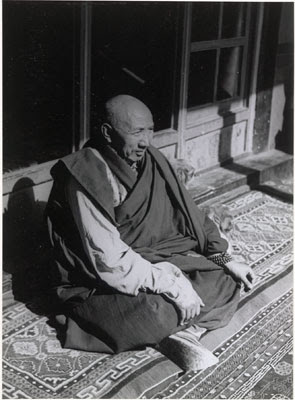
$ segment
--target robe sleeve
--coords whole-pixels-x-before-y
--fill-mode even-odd
[[[184,296],[188,296],[193,289],[189,280],[184,276],[179,268],[168,262],[162,262],[153,264],[143,258],[124,242],[120,238],[119,230],[106,218],[102,214],[95,206],[79,183],[75,179],[71,178],[66,190],[67,198],[82,240],[85,252],[100,278],[105,281],[108,285],[123,293],[133,295],[137,295],[140,290],[144,291],[148,289],[154,293],[160,293],[171,299],[180,302],[185,301]]]
[[[217,227],[213,221],[207,216],[205,216],[204,224],[204,228],[207,238],[207,248],[206,255],[207,257],[214,254],[224,252],[226,252],[228,248],[228,243],[226,239],[222,238]]]

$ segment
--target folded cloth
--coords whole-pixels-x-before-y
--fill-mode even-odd
[[[200,339],[201,335],[205,333],[206,329],[194,325],[186,329],[170,336],[164,339],[157,345],[156,349],[163,354],[181,368],[186,371],[191,370],[195,371],[205,369],[219,362],[218,358],[198,341]]]

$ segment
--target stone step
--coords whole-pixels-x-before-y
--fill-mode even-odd
[[[249,186],[247,185],[242,185],[225,193],[221,194],[217,194],[217,195],[202,202],[198,203],[198,208],[203,209],[209,206],[216,205],[226,204],[226,203],[251,190]]]
[[[196,204],[204,203],[217,196],[229,194],[229,198],[235,194],[231,192],[238,189],[243,191],[256,188],[262,185],[267,181],[273,181],[292,177],[293,173],[293,156],[277,150],[270,150],[270,151],[246,157],[238,160],[234,160],[231,164],[221,166],[196,176],[190,183],[188,189],[192,196]],[[242,194],[238,190],[237,194]]]

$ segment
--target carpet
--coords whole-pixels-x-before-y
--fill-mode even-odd
[[[24,304],[18,303],[4,310],[3,317],[3,381],[2,394],[3,398],[105,398],[110,398],[116,395],[122,398],[137,397],[137,391],[151,386],[151,382],[158,384],[162,382],[166,384],[180,373],[180,369],[168,360],[160,353],[151,348],[140,351],[125,352],[114,356],[63,349],[56,337],[55,329],[50,326],[46,318],[37,316],[27,309]]]
[[[287,398],[292,399],[292,313],[291,290],[264,308],[258,313],[241,329],[233,335],[227,338],[227,341],[215,349],[214,353],[219,359],[219,364],[202,372],[196,373],[188,372],[161,393],[156,394],[155,398],[209,398],[213,399],[248,398],[256,399]]]
[[[251,265],[256,274],[255,286],[251,292],[242,291],[238,310],[227,327],[207,333],[200,341],[219,358],[219,364],[199,373],[187,372],[164,389],[151,396],[148,390],[143,394],[143,398],[210,398],[227,399],[231,398],[264,399],[292,399],[292,393],[292,286],[293,238],[292,206],[258,191],[252,191],[228,203],[234,217],[234,226],[230,234],[233,247],[233,252],[238,259]]]
[[[55,329],[49,324],[47,318],[30,311],[23,303],[14,300],[9,282],[9,276],[4,277],[3,320],[3,381],[2,397],[7,399],[20,398],[218,398],[292,398],[292,309],[291,304],[292,274],[292,240],[293,232],[291,204],[279,200],[259,191],[251,191],[227,203],[234,217],[233,229],[230,234],[234,253],[239,260],[250,264],[256,272],[257,279],[253,290],[248,293],[242,292],[238,311],[228,326],[208,333],[200,341],[220,358],[219,364],[197,373],[187,372],[181,375],[182,371],[162,354],[151,348],[140,351],[132,351],[113,356],[62,349],[56,335]]]

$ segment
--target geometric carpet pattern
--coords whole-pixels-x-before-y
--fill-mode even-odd
[[[115,356],[64,349],[60,345],[54,329],[48,325],[45,317],[36,316],[21,303],[17,306],[4,311],[3,322],[3,383],[2,394],[3,398],[73,398],[102,398],[106,392],[110,394],[115,384],[117,392],[120,385],[127,384],[126,379],[130,380],[139,370],[141,374],[156,365],[168,375],[179,373],[178,369],[165,366],[168,361],[162,354],[151,348],[143,351],[132,351],[119,354]]]
[[[253,191],[228,203],[230,209],[234,217],[234,225],[230,235],[235,257],[251,265],[256,275],[255,285],[251,292],[242,291],[238,310],[234,319],[238,320],[239,324],[230,323],[224,330],[224,340],[211,350],[220,359],[218,364],[203,371],[194,373],[190,371],[184,374],[161,392],[155,393],[154,398],[207,398],[228,399],[232,398],[263,399],[292,399],[292,346],[293,342],[292,331],[293,322],[292,293],[293,233],[292,206],[262,193]],[[244,318],[246,307],[251,308],[250,318]],[[210,342],[209,335],[214,336],[210,331],[206,340]],[[218,337],[218,330],[213,334]],[[148,390],[144,395],[149,397]]]
[[[12,300],[3,304],[3,384],[2,397],[7,399],[22,398],[75,398],[79,399],[116,398],[263,398],[292,398],[292,282],[291,274],[293,225],[291,205],[258,191],[251,191],[227,203],[233,215],[233,229],[230,233],[234,254],[239,260],[252,266],[257,278],[252,292],[242,292],[239,308],[231,323],[225,328],[207,333],[203,339],[219,359],[219,363],[203,371],[194,373],[190,371],[184,373],[173,363],[160,353],[150,347],[140,351],[125,352],[114,356],[66,349],[61,348],[54,329],[48,323],[47,318],[35,314],[22,303]],[[9,283],[4,278],[4,297],[10,293]]]
[[[286,273],[293,263],[293,209],[292,205],[278,200],[258,191],[252,191],[241,197],[232,201],[227,204],[232,212],[234,219],[233,229],[229,234],[229,238],[233,249],[232,253],[237,261],[245,262],[254,269],[256,277],[255,282],[254,291],[241,294],[242,302],[245,297],[253,295],[261,286],[265,286],[267,282],[279,278],[281,274]]]
[[[213,352],[220,359],[217,365],[199,373],[187,373],[163,392],[154,396],[158,398],[202,398],[214,399],[247,398],[251,399],[292,398],[292,311],[291,290],[259,312],[240,330]],[[262,379],[266,378],[264,383]]]

